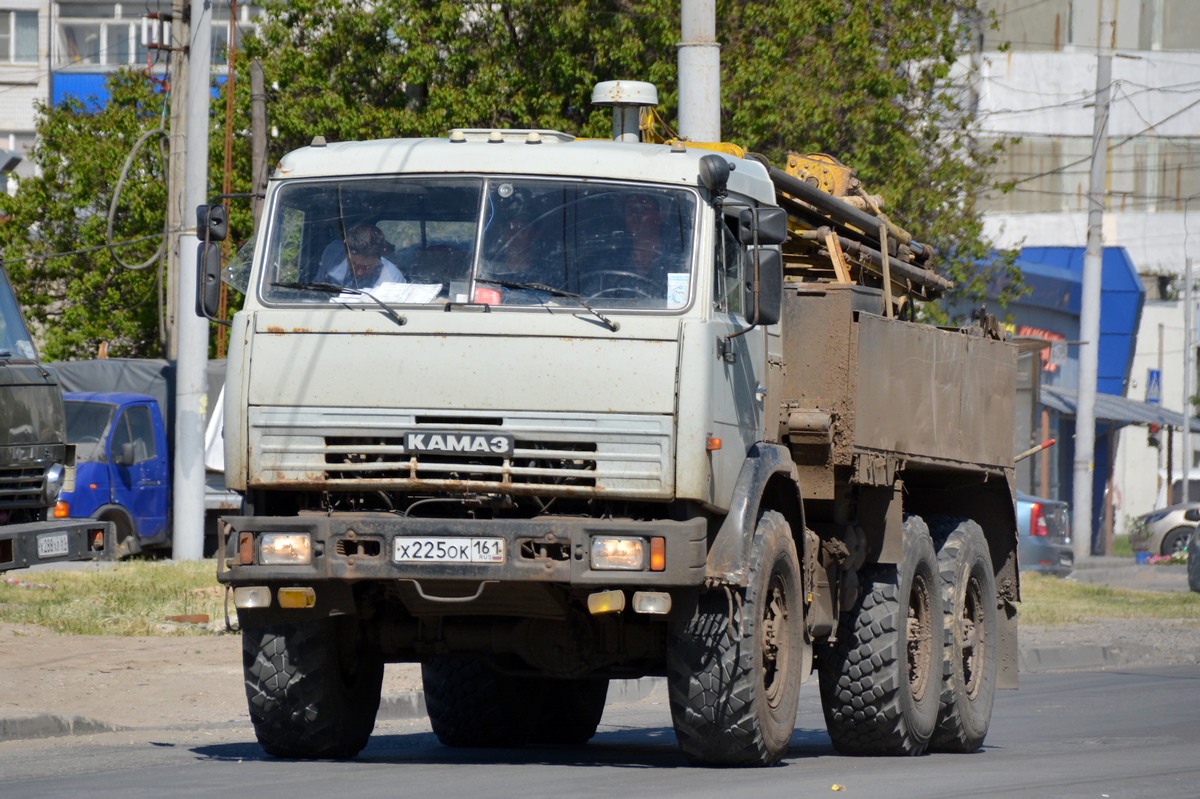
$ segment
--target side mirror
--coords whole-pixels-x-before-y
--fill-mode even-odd
[[[228,221],[226,208],[221,202],[198,206],[196,210],[197,220],[197,237],[202,241],[224,241],[228,234]]]
[[[132,466],[135,462],[133,442],[125,442],[120,445],[118,452],[114,454],[114,459],[117,466],[125,467]]]
[[[788,217],[785,209],[774,207],[764,207],[760,208],[747,208],[740,213],[738,234],[740,242],[747,245],[777,245],[785,243],[788,238]]]
[[[752,262],[746,276],[744,299],[745,321],[752,326],[777,324],[781,316],[783,281],[782,257],[779,251],[774,249],[756,248],[750,251]]]
[[[220,246],[214,242],[202,243],[197,246],[197,283],[196,314],[217,322],[220,298],[220,280],[222,267]]]

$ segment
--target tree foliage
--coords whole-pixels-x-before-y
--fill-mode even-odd
[[[134,241],[113,251],[105,247],[114,190],[132,148],[147,131],[156,129],[163,109],[163,96],[141,75],[123,71],[109,80],[110,101],[102,111],[75,100],[57,107],[39,106],[38,140],[30,155],[41,171],[38,177],[21,180],[14,196],[0,194],[0,251],[21,303],[47,360],[94,357],[101,341],[107,343],[110,356],[159,356],[159,263],[142,270],[126,269],[117,259],[136,266],[150,259],[162,241],[166,197],[158,137],[148,136],[130,167],[113,220],[113,241]]]
[[[676,116],[680,0],[513,0],[487,3],[456,0],[264,0],[256,32],[245,39],[237,61],[233,192],[250,190],[248,62],[256,57],[267,72],[270,161],[322,134],[329,140],[435,135],[466,126],[551,128],[604,138],[610,131],[609,113],[588,103],[595,82],[614,79],[648,80],[659,87],[661,117],[671,125]],[[987,172],[993,153],[975,148],[968,98],[954,74],[979,19],[977,0],[807,0],[800,4],[767,0],[716,0],[722,67],[722,136],[781,164],[788,151],[829,153],[855,168],[869,191],[885,196],[892,218],[942,254],[941,268],[969,295],[980,296],[996,275],[977,266],[991,254],[975,199],[989,184]],[[106,253],[11,266],[15,257],[98,244],[117,168],[138,131],[154,124],[156,94],[129,76],[118,82],[135,106],[115,100],[99,114],[77,106],[45,110],[36,160],[45,173],[40,179],[23,181],[8,216],[16,223],[0,239],[23,300],[42,323],[78,315],[70,333],[45,326],[46,351],[55,356],[89,347],[98,337],[154,350],[155,330],[150,275],[117,270]],[[160,203],[126,208],[127,233],[160,231]],[[221,186],[223,103],[214,103],[211,186]],[[249,212],[235,205],[232,219],[235,238],[249,237]],[[102,297],[124,313],[100,313],[96,300]],[[74,313],[69,305],[79,296],[89,297],[88,309]],[[141,196],[161,199],[147,182]],[[78,167],[96,149],[94,166]]]

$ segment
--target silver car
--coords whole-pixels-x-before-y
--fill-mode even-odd
[[[1157,555],[1172,555],[1185,550],[1190,537],[1200,521],[1200,502],[1189,502],[1174,505],[1154,511],[1138,518],[1131,535],[1131,541],[1134,552],[1147,552]]]

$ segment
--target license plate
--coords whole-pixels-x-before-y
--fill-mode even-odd
[[[405,537],[394,539],[393,558],[394,562],[479,563],[503,563],[505,559],[504,539],[494,538]]]
[[[36,541],[38,558],[44,558],[65,555],[69,554],[69,542],[67,533],[55,533],[38,535]]]

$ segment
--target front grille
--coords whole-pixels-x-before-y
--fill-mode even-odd
[[[42,494],[45,475],[45,468],[36,466],[27,466],[14,468],[0,468],[0,507],[21,507],[40,506],[42,502]]]
[[[626,415],[551,415],[520,411],[505,415],[438,414],[427,427],[430,414],[414,411],[252,408],[251,413],[251,475],[264,487],[302,486],[309,489],[345,491],[380,490],[412,492],[498,493],[571,496],[670,497],[673,487],[673,441],[670,417]],[[511,436],[512,452],[502,455],[489,452],[406,452],[405,434],[448,430]]]
[[[326,479],[336,481],[366,479],[384,480],[394,478],[431,482],[443,481],[502,484],[508,486],[538,486],[553,485],[594,486],[597,464],[595,443],[528,441],[516,440],[513,455],[503,456],[468,454],[405,453],[403,438],[374,438],[327,436],[325,440]]]

